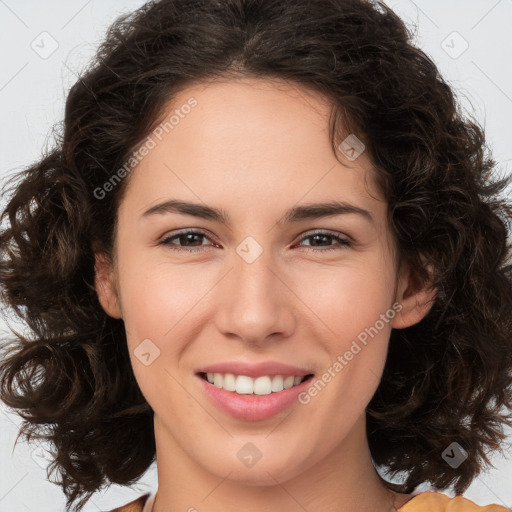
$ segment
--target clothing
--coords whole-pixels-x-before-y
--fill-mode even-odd
[[[151,512],[155,496],[148,493],[141,496],[137,499],[125,505],[112,510],[111,512]]]
[[[485,506],[479,506],[467,499],[461,496],[456,496],[455,498],[451,498],[441,493],[428,491],[421,493],[415,496],[399,509],[399,512],[506,512],[511,510],[499,505],[493,504]]]
[[[417,494],[398,510],[398,512],[510,512],[512,509],[508,509],[502,506],[494,504],[482,507],[461,496],[451,498],[441,493],[428,491]],[[154,500],[154,495],[146,494],[133,501],[110,512],[151,512]]]

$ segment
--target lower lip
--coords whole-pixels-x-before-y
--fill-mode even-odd
[[[313,377],[310,377],[296,386],[266,395],[240,394],[219,388],[197,375],[197,377],[201,382],[205,392],[222,411],[238,419],[249,421],[256,421],[268,419],[291,407],[293,403],[298,403],[298,395],[308,387]]]

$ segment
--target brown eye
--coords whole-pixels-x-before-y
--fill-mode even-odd
[[[309,250],[320,251],[326,251],[331,250],[342,249],[346,247],[350,247],[352,244],[348,239],[340,237],[339,235],[331,232],[319,231],[315,232],[307,235],[301,239],[301,241],[310,240],[309,245],[311,249]],[[335,244],[330,244],[328,243],[333,240],[338,243]],[[316,247],[324,247],[318,250]]]
[[[185,231],[182,231],[167,237],[158,244],[168,246],[174,250],[184,250],[190,252],[198,252],[204,250],[205,244],[202,243],[204,239],[208,239],[205,233],[195,230],[189,230]],[[177,243],[173,242],[177,239]],[[195,246],[198,249],[194,249]]]

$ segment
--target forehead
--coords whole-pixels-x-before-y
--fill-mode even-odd
[[[220,80],[194,84],[177,93],[163,110],[158,123],[150,136],[152,148],[136,167],[130,178],[130,188],[136,187],[139,197],[145,196],[145,203],[161,200],[168,192],[175,196],[177,191],[190,199],[208,199],[209,204],[218,200],[228,203],[236,198],[245,202],[245,206],[270,200],[299,202],[302,198],[309,202],[332,199],[350,199],[367,203],[382,200],[373,179],[372,163],[364,152],[352,162],[338,151],[339,162],[333,152],[329,135],[329,123],[331,105],[327,99],[311,90],[281,81],[245,78],[236,80]]]
[[[268,142],[265,153],[282,155],[288,151],[301,158],[307,158],[329,148],[329,122],[332,106],[328,99],[311,89],[298,84],[275,79],[251,78],[240,78],[229,80],[211,80],[207,82],[197,83],[179,92],[166,107],[162,114],[163,127],[174,111],[182,109],[192,98],[198,103],[191,113],[180,120],[180,130],[185,138],[189,134],[202,142],[214,141],[223,143],[220,152],[229,146],[250,151]],[[301,144],[306,140],[310,141],[306,146]],[[210,152],[215,151],[216,147],[209,147]],[[366,160],[364,153],[360,161]]]

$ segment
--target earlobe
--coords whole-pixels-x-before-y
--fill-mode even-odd
[[[113,265],[110,259],[104,253],[95,253],[95,286],[100,304],[106,313],[110,316],[117,319],[122,318],[122,314],[119,303],[117,292],[115,287]]]
[[[436,294],[436,290],[432,285],[432,280],[433,270],[430,264],[427,268],[429,272],[430,278],[428,282],[421,282],[418,277],[413,274],[408,266],[401,275],[397,289],[396,301],[401,305],[401,309],[399,310],[391,323],[393,328],[402,329],[413,325],[421,321],[427,314],[430,310],[434,302]]]

